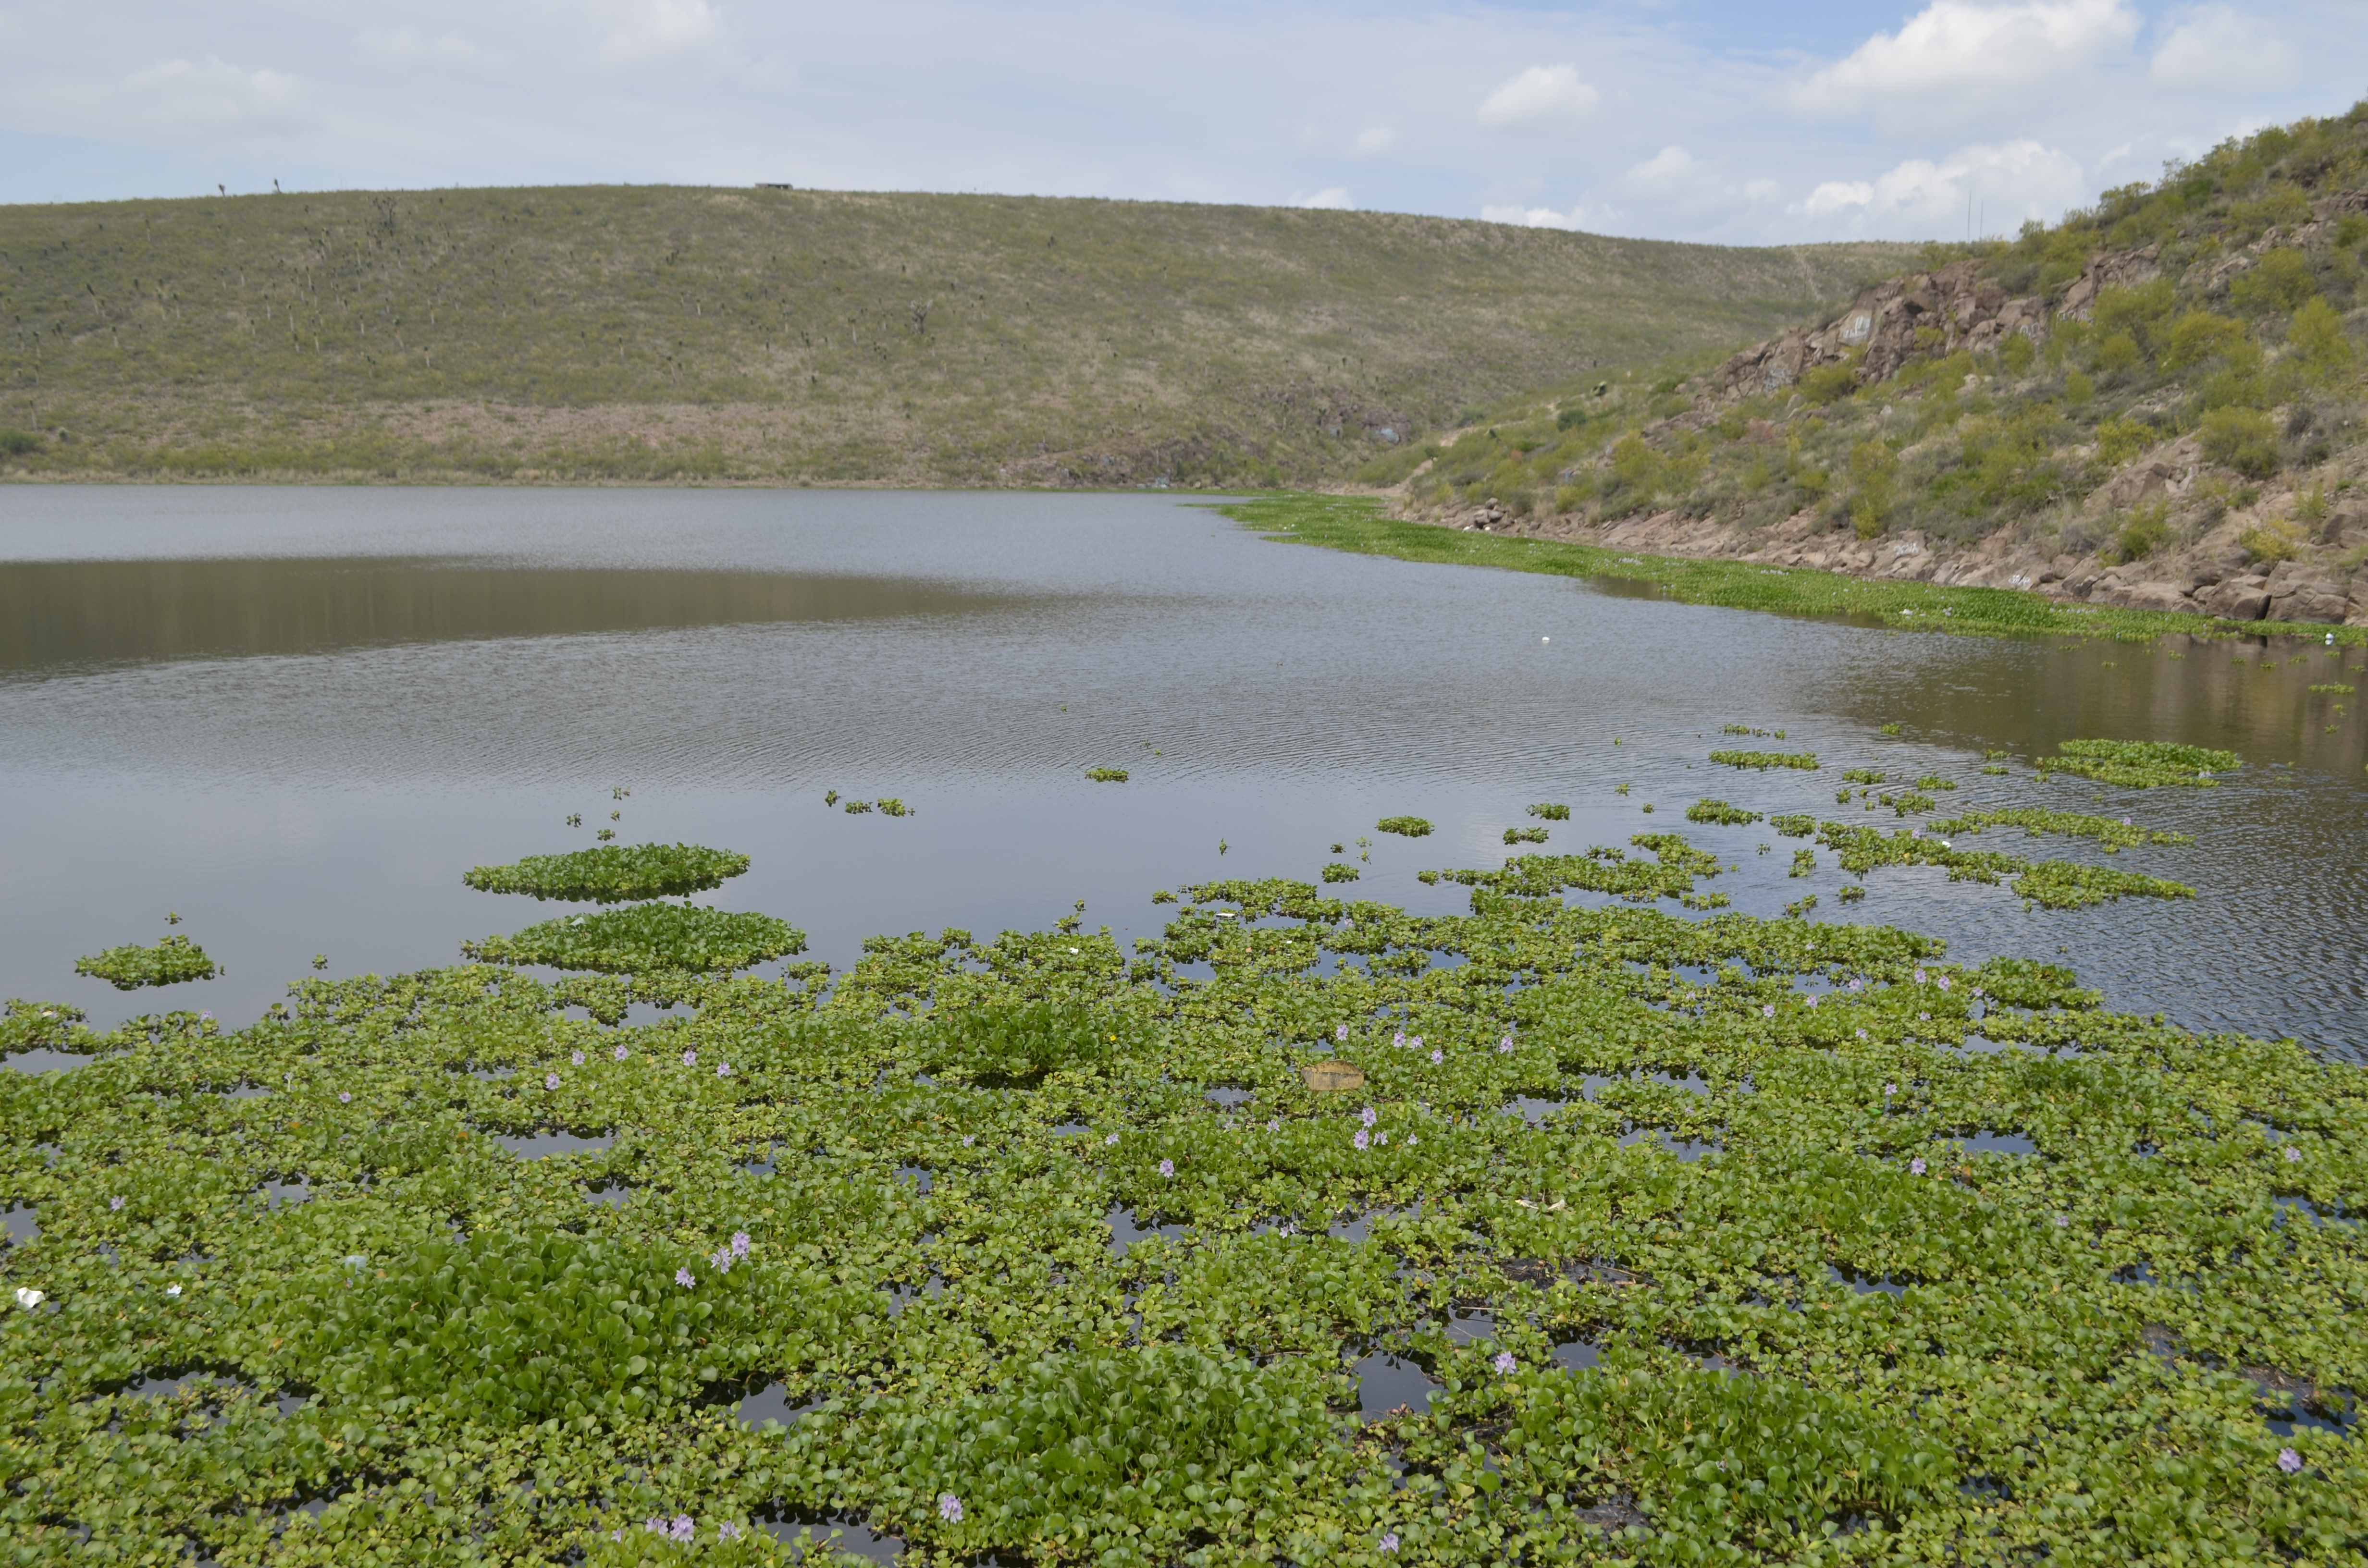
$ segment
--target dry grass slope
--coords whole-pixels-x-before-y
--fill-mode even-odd
[[[1075,199],[655,187],[569,187],[0,207],[1,464],[38,476],[472,478],[966,484],[1309,483],[1343,479],[1416,434],[1451,426],[1473,405],[1601,368],[1727,347],[1826,306],[1902,263],[1903,248],[1866,244],[1738,251],[1396,215]]]

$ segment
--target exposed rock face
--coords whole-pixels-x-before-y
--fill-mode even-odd
[[[2060,308],[2061,313],[2085,320],[2089,319],[2098,295],[2106,288],[2133,286],[2149,281],[2159,274],[2155,264],[2159,254],[2159,246],[2150,245],[2140,250],[2101,253],[2090,259],[2079,278],[2067,286]]]
[[[2271,598],[2267,617],[2271,619],[2312,623],[2340,623],[2347,615],[2347,585],[2322,577],[2291,561],[2280,563],[2265,580],[2264,587]]]
[[[1995,347],[2009,332],[2021,332],[2035,340],[2044,335],[2049,313],[2044,301],[2035,297],[2009,297],[1997,283],[1979,278],[1980,261],[1969,257],[1933,271],[1894,278],[1863,292],[1834,320],[1820,328],[1796,328],[1731,358],[1716,375],[1729,396],[1781,391],[1812,369],[1846,363],[1853,352],[1862,351],[1858,361],[1858,378],[1867,384],[1889,378],[1917,355]],[[1919,347],[1918,335],[1928,331],[1938,335]]]

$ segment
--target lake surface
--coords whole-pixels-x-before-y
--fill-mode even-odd
[[[2355,698],[2308,687],[2360,682],[2361,653],[2305,643],[1969,640],[1678,605],[1633,585],[1396,562],[1269,542],[1176,496],[832,492],[10,487],[0,491],[0,772],[9,896],[0,903],[0,994],[74,1003],[100,1023],[173,1006],[248,1022],[323,954],[333,975],[455,962],[461,939],[526,926],[554,908],[463,888],[469,866],[587,846],[601,826],[630,841],[688,839],[749,852],[756,864],[712,902],[784,916],[843,970],[870,933],[1045,926],[1084,900],[1087,924],[1148,937],[1164,923],[1151,892],[1219,876],[1315,877],[1328,859],[1361,864],[1352,892],[1427,912],[1463,910],[1463,890],[1417,882],[1418,869],[1498,864],[1530,802],[1569,802],[1549,851],[1680,830],[1739,868],[1705,886],[1761,915],[1813,891],[1821,918],[1901,924],[1942,937],[1968,962],[1999,952],[2071,961],[2117,1006],[2359,1055],[2368,1048],[2368,753]],[[1893,814],[1834,803],[1844,767],[1954,779],[1940,809],[2035,803],[2195,834],[2196,845],[2126,851],[2109,863],[2194,884],[2200,897],[2050,913],[1927,868],[1877,870],[1854,906],[1827,850],[1813,878],[1788,877],[1797,839],[1683,820],[1695,798],[1896,827]],[[2238,750],[2248,767],[2218,789],[2135,791],[2032,776],[2031,759],[2076,736],[2181,741]],[[129,994],[72,972],[76,955],[165,935],[167,913],[228,970],[222,980]],[[1821,772],[1737,772],[1705,760],[1722,744],[1819,753]],[[2035,858],[2093,858],[2093,845],[1993,828],[1973,845]],[[825,791],[904,800],[914,816],[847,815]],[[1414,843],[1374,832],[1379,816],[1424,815],[1438,831]],[[1783,741],[1725,736],[1728,722],[1786,732]],[[1129,768],[1126,785],[1088,783],[1098,766]]]

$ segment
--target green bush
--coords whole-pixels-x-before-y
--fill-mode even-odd
[[[74,965],[77,973],[107,981],[121,991],[213,978],[220,971],[211,959],[186,936],[176,934],[165,937],[152,948],[129,944],[79,958]]]
[[[781,920],[759,914],[725,912],[704,907],[651,903],[543,922],[509,936],[496,936],[463,947],[469,955],[488,962],[550,966],[566,970],[643,973],[657,970],[730,971],[803,950],[803,934]]]
[[[2358,357],[2340,315],[2324,298],[2312,298],[2295,312],[2287,332],[2287,343],[2305,375],[2321,385],[2332,385],[2351,374]]]
[[[2209,460],[2235,470],[2251,478],[2263,478],[2277,471],[2281,460],[2276,424],[2267,413],[2245,408],[2219,408],[2207,413],[2200,424],[2200,443],[2203,454]]]
[[[2275,248],[2266,253],[2253,267],[2239,275],[2230,285],[2230,300],[2241,309],[2256,312],[2293,312],[2318,293],[2310,261],[2301,250],[2290,246]]]
[[[750,863],[748,856],[685,844],[635,846],[609,845],[556,856],[529,857],[510,865],[473,868],[463,875],[464,883],[482,892],[529,894],[539,900],[618,903],[683,894],[715,888],[728,878],[745,873]]]
[[[2135,459],[2155,444],[2159,437],[2154,428],[2140,420],[2122,417],[2110,417],[2100,422],[2095,432],[2099,460],[2109,467],[2118,467]]]
[[[0,429],[0,457],[27,457],[41,451],[46,444],[38,433],[16,428]]]
[[[1851,396],[1859,387],[1855,365],[1845,364],[1816,368],[1804,372],[1800,379],[1799,385],[1802,395],[1814,404],[1828,405]]]
[[[2168,503],[2157,502],[2133,508],[2125,517],[2117,533],[2115,544],[2123,560],[2143,560],[2169,541],[2171,535]]]
[[[2157,361],[2166,372],[2175,373],[2237,353],[2249,340],[2243,323],[2196,309],[2183,313],[2165,330]]]

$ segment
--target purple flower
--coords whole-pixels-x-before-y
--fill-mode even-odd
[[[2303,1157],[2302,1151],[2297,1147],[2290,1145],[2284,1149],[2283,1157],[2289,1163],[2299,1163]]]
[[[718,1540],[730,1540],[741,1539],[743,1532],[736,1523],[726,1521],[718,1526]]]
[[[1849,983],[1849,989],[1854,992],[1863,989],[1863,981],[1860,978],[1852,978]]]
[[[1863,1028],[1859,1028],[1856,1031],[1856,1038],[1862,1040],[1868,1039],[1868,1031]]]
[[[1370,1128],[1375,1125],[1378,1119],[1377,1112],[1374,1108],[1368,1106],[1360,1110],[1360,1119],[1364,1126]]]
[[[1403,1031],[1395,1031],[1393,1036],[1393,1047],[1403,1048],[1406,1042],[1406,1038]]]
[[[685,1066],[696,1066],[697,1055],[695,1050],[687,1050],[683,1052],[682,1061]]]
[[[716,1075],[720,1078],[728,1078],[734,1075],[732,1068],[728,1062],[718,1063],[716,1070]]]
[[[1268,1131],[1271,1133],[1280,1132],[1280,1119],[1271,1119],[1268,1125]]]
[[[1952,983],[1950,977],[1943,975],[1937,977],[1938,987],[1944,992],[1951,989]]]
[[[1926,971],[1919,967],[1914,971],[1914,982],[1919,985],[1926,983],[1928,978]]]
[[[962,1522],[963,1516],[962,1505],[958,1497],[951,1493],[940,1494],[938,1502],[938,1509],[942,1519],[946,1522],[955,1524]]]
[[[2304,1461],[2296,1450],[2291,1448],[2284,1448],[2280,1450],[2276,1462],[2281,1471],[2288,1474],[2298,1473],[2304,1467]]]
[[[670,1532],[673,1540],[688,1542],[695,1538],[695,1522],[689,1515],[679,1515],[673,1520]]]
[[[1497,1372],[1504,1375],[1512,1375],[1518,1369],[1517,1359],[1509,1350],[1501,1350],[1494,1359],[1493,1364]]]
[[[728,1272],[733,1263],[735,1255],[727,1247],[720,1249],[708,1259],[719,1274]]]
[[[666,1522],[662,1517],[653,1517],[644,1521],[644,1529],[648,1532],[662,1534],[666,1533]]]
[[[1430,1053],[1429,1058],[1433,1064],[1441,1064],[1443,1061],[1443,1052],[1438,1049],[1434,1049]]]
[[[1159,1174],[1164,1177],[1172,1178],[1176,1173],[1173,1159],[1163,1159],[1159,1165]]]
[[[629,1050],[624,1044],[619,1044],[614,1049],[613,1055],[615,1060],[621,1062],[629,1060]]]
[[[1761,1011],[1764,1017],[1772,1018],[1775,1015],[1776,1009],[1772,1004],[1763,1005]]]
[[[547,1090],[555,1091],[561,1086],[561,1080],[559,1075],[554,1072],[546,1074],[545,1085]]]
[[[1418,1050],[1422,1048],[1424,1042],[1420,1036],[1409,1037],[1408,1043],[1410,1048]]]
[[[1884,1086],[1884,1093],[1886,1097],[1894,1096],[1898,1092],[1896,1083],[1886,1083]]]
[[[1382,1536],[1378,1544],[1379,1551],[1384,1553],[1395,1553],[1399,1547],[1399,1538],[1395,1531],[1388,1531]]]
[[[1113,1131],[1105,1140],[1106,1145],[1116,1145],[1119,1142],[1119,1134]]]
[[[1408,1146],[1414,1146],[1418,1143],[1418,1138],[1415,1135],[1409,1134],[1406,1141]]]
[[[2060,1214],[2055,1217],[2055,1223],[2057,1228],[2067,1228],[2070,1222],[2067,1216]]]
[[[1514,1048],[1513,1041],[1510,1036],[1506,1036],[1500,1040],[1497,1049],[1500,1053],[1510,1053]]]
[[[1929,1021],[1930,1017],[1929,1011],[1924,1012],[1919,1012],[1918,1016],[1919,1021]]]
[[[1814,994],[1804,996],[1804,1004],[1809,1007],[1814,1008],[1819,1005],[1819,998]]]
[[[1344,1023],[1337,1026],[1335,1037],[1337,1040],[1345,1041],[1349,1035],[1349,1026]]]
[[[351,1092],[340,1091],[338,1097],[340,1103],[349,1103],[352,1098]]]
[[[1367,1149],[1370,1145],[1371,1134],[1367,1130],[1360,1128],[1355,1134],[1353,1139],[1354,1146],[1360,1151]]]
[[[1919,1176],[1926,1174],[1926,1162],[1919,1157],[1910,1161],[1909,1170],[1911,1174]]]
[[[731,1249],[734,1256],[745,1257],[749,1254],[753,1241],[746,1232],[739,1231],[734,1233],[731,1242]]]
[[[573,1052],[571,1058],[572,1064],[578,1066],[584,1065],[586,1059],[586,1053],[579,1050]]]
[[[214,1017],[210,1010],[201,1012],[201,1021],[212,1021]]]
[[[965,1135],[962,1140],[962,1146],[967,1147],[974,1146],[975,1135]]]
[[[686,1267],[678,1268],[675,1276],[676,1282],[680,1286],[687,1289],[695,1287],[696,1281],[690,1271]]]
[[[110,1197],[109,1205],[110,1211],[120,1211],[126,1206],[126,1199],[120,1196]]]
[[[2132,825],[2132,819],[2125,815],[2122,820],[2122,824],[2125,826]]]

